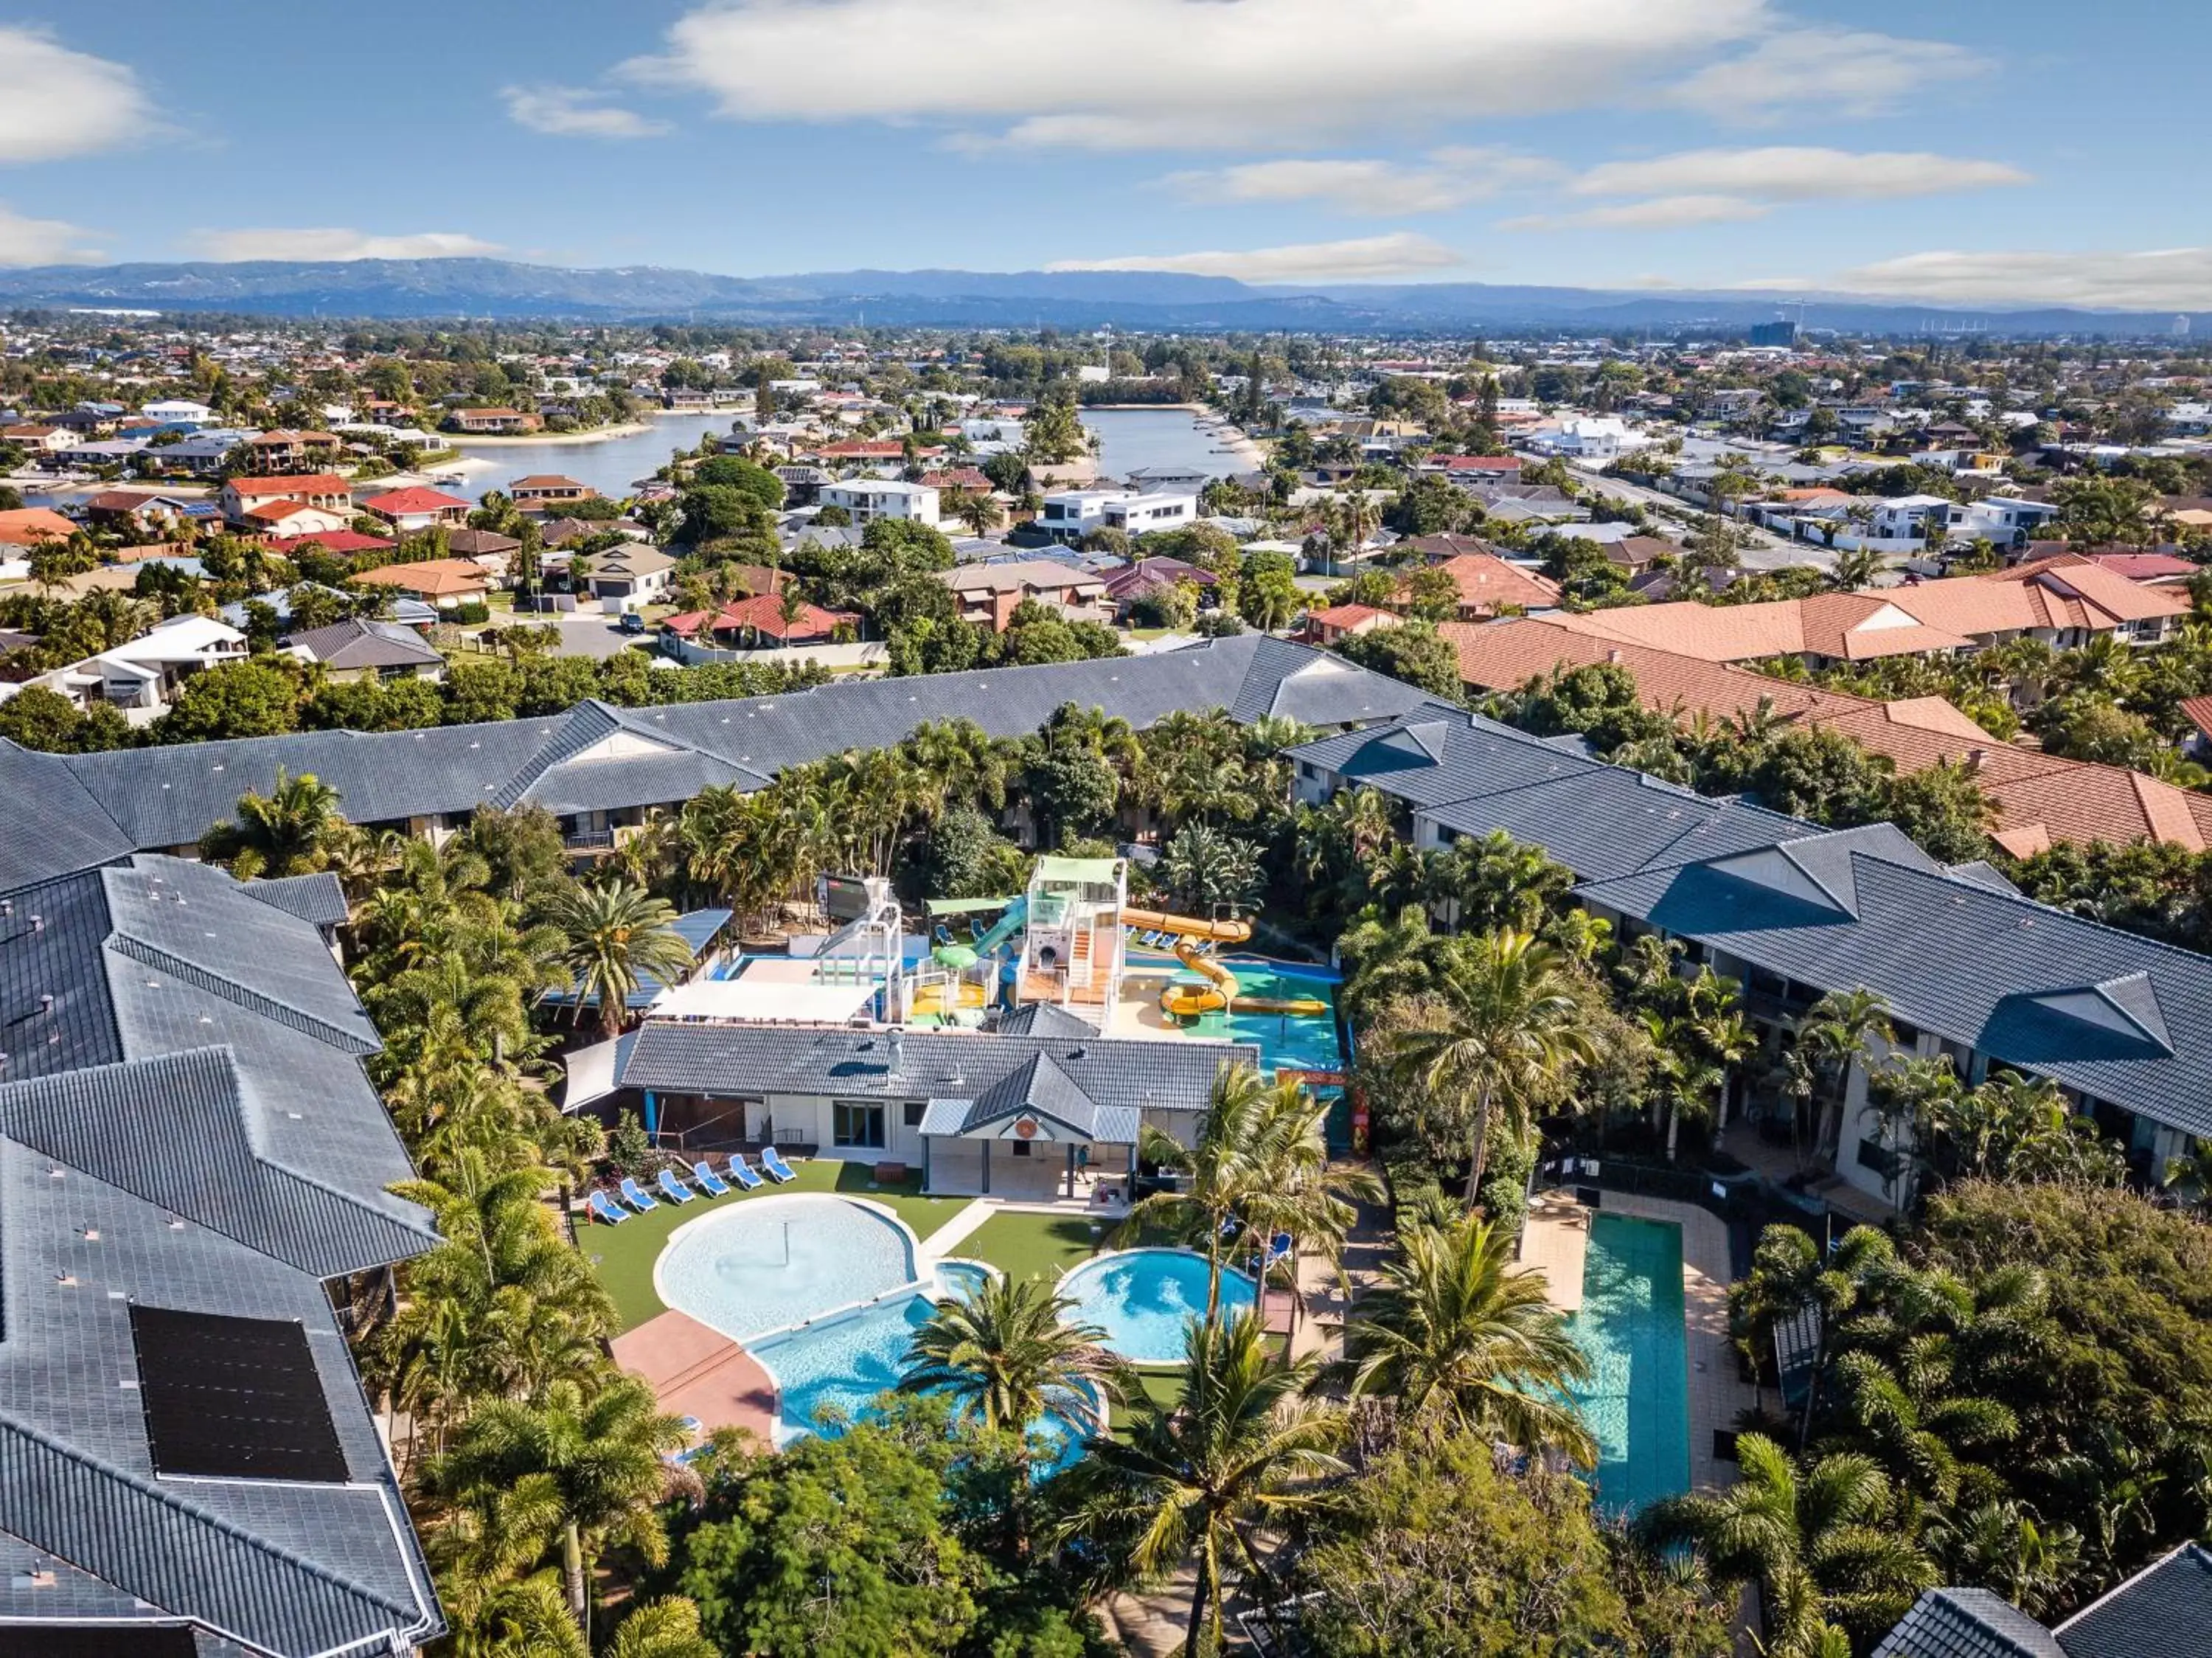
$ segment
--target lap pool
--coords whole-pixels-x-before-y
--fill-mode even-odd
[[[1600,1211],[1592,1216],[1586,1258],[1582,1308],[1569,1320],[1571,1332],[1591,1362],[1592,1375],[1572,1392],[1601,1449],[1594,1482],[1599,1505],[1610,1511],[1632,1514],[1656,1499],[1689,1490],[1688,1387],[1681,1229],[1678,1225]]]
[[[675,1232],[655,1266],[656,1286],[664,1303],[742,1343],[914,1283],[920,1276],[913,1234],[894,1217],[872,1207],[831,1195],[793,1193],[748,1198],[687,1223]]]

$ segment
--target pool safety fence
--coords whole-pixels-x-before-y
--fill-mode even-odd
[[[1825,1200],[1790,1191],[1751,1169],[1726,1173],[1547,1146],[1531,1176],[1530,1193],[1571,1189],[1589,1207],[1602,1207],[1602,1193],[1609,1191],[1682,1203],[1705,1209],[1729,1224],[1734,1276],[1741,1277],[1749,1270],[1750,1253],[1760,1232],[1771,1224],[1788,1224],[1805,1232],[1826,1250],[1850,1222],[1841,1224]]]

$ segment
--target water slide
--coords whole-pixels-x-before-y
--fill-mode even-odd
[[[1252,936],[1249,923],[1241,920],[1211,921],[1151,911],[1124,909],[1121,917],[1126,926],[1176,935],[1174,954],[1183,966],[1208,982],[1198,986],[1170,983],[1161,992],[1160,1007],[1171,1018],[1191,1018],[1226,1009],[1237,1012],[1317,1015],[1328,1013],[1329,1003],[1319,1000],[1241,997],[1237,980],[1226,966],[1200,952],[1203,942],[1243,943]]]
[[[1026,925],[1029,901],[1024,894],[1012,899],[997,921],[976,939],[973,948],[978,957],[990,954]]]

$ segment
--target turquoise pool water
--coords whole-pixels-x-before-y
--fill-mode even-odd
[[[1224,957],[1221,963],[1237,978],[1241,997],[1283,1000],[1304,999],[1327,1002],[1330,1011],[1316,1015],[1230,1012],[1204,1015],[1185,1028],[1193,1035],[1252,1043],[1261,1050],[1262,1070],[1271,1077],[1279,1068],[1328,1071],[1342,1070],[1345,1063],[1335,1010],[1336,979],[1324,974],[1299,972],[1283,965]],[[1195,984],[1206,982],[1199,975],[1180,970],[1174,975],[1177,982]]]
[[[1105,1332],[1105,1345],[1125,1358],[1139,1364],[1174,1364],[1183,1359],[1187,1326],[1204,1315],[1207,1296],[1207,1268],[1204,1257],[1186,1249],[1150,1248],[1115,1252],[1085,1261],[1064,1275],[1058,1290],[1075,1304],[1066,1316],[1072,1321],[1095,1325]],[[1252,1308],[1257,1296],[1254,1281],[1243,1272],[1224,1269],[1218,1294],[1223,1308],[1231,1314]]]
[[[929,1319],[937,1297],[963,1295],[989,1278],[988,1270],[975,1263],[951,1261],[936,1266],[933,1289],[890,1299],[816,1325],[769,1337],[748,1349],[769,1371],[778,1383],[780,1436],[786,1440],[809,1434],[841,1432],[844,1425],[864,1417],[880,1396],[895,1389],[905,1369],[905,1356],[915,1332]],[[1057,1415],[1048,1417],[1034,1430],[1041,1444],[1042,1472],[1051,1472],[1074,1457],[1082,1436],[1073,1423]]]
[[[656,1275],[663,1302],[741,1342],[886,1293],[915,1281],[917,1275],[912,1237],[896,1221],[878,1211],[827,1193],[761,1196],[680,1227],[659,1260]]]
[[[1632,1513],[1657,1498],[1686,1491],[1689,1486],[1688,1387],[1680,1227],[1600,1211],[1593,1216],[1586,1259],[1583,1305],[1569,1321],[1571,1333],[1591,1361],[1593,1375],[1573,1393],[1601,1448],[1594,1481],[1599,1504],[1610,1510]]]

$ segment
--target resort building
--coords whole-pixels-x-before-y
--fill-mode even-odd
[[[1583,755],[1446,704],[1435,704],[1385,728],[1341,734],[1294,749],[1299,798],[1318,804],[1343,788],[1373,788],[1395,802],[1413,844],[1432,849],[1498,831],[1542,849],[1580,878],[1573,896],[1627,938],[1650,932],[1684,942],[1686,967],[1705,966],[1741,985],[1747,1014],[1771,1057],[1824,992],[1863,987],[1885,998],[1901,1052],[1948,1057],[1960,1078],[1978,1084],[1998,1065],[2049,1078],[2125,1147],[2137,1174],[2154,1178],[2195,1138],[2212,1135],[2212,960],[2027,900],[1987,863],[1941,866],[1887,823],[1834,832],[1734,800],[1717,800]],[[1840,1177],[1877,1200],[1902,1203],[1910,1193],[1911,1149],[1868,1103],[1865,1064],[1852,1067],[1837,1161]],[[1748,1093],[1749,1066],[1737,1067],[1721,1117],[1788,1108]]]
[[[0,1240],[8,1264],[7,1336],[0,1362],[0,1652],[280,1657],[411,1653],[444,1631],[428,1571],[347,1346],[344,1307],[392,1265],[436,1244],[427,1213],[389,1192],[412,1170],[362,1062],[380,1043],[327,943],[346,906],[331,875],[237,884],[222,871],[166,857],[117,855],[112,821],[82,789],[49,773],[33,789],[0,789],[0,997],[8,1031],[0,1081]]]

